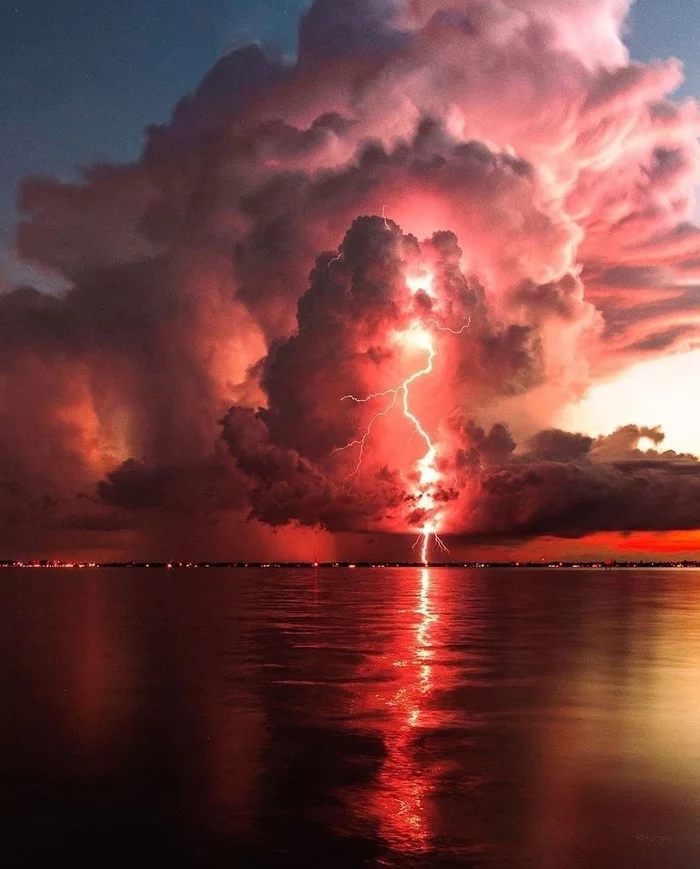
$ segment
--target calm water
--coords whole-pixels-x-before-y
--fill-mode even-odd
[[[538,869],[700,867],[700,572],[407,569],[270,570],[0,571],[0,861],[3,866],[48,865],[61,856],[91,867],[140,865],[328,869],[351,867],[532,867]]]

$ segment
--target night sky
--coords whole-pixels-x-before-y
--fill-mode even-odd
[[[456,555],[693,553],[700,550],[696,504],[700,503],[700,414],[686,411],[700,355],[700,236],[694,192],[700,177],[698,21],[692,0],[639,0],[624,21],[625,0],[508,0],[498,10],[477,1],[317,0],[297,31],[307,2],[125,2],[116,6],[80,2],[8,4],[0,37],[4,133],[0,147],[0,404],[6,424],[0,437],[0,554],[162,558],[402,557],[415,537],[442,535]],[[686,64],[683,78],[669,56]]]

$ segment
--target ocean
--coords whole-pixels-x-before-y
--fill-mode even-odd
[[[2,866],[46,866],[61,858],[72,865],[332,869],[356,867],[496,867],[544,869],[696,869],[700,864],[700,572],[692,570],[572,570],[427,568],[213,569],[154,569],[0,570],[0,843]]]

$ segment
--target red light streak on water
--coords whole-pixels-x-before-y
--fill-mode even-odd
[[[434,820],[434,801],[439,769],[421,755],[420,736],[442,722],[434,707],[433,693],[439,685],[436,681],[436,647],[438,643],[438,608],[433,600],[435,590],[429,567],[396,577],[402,604],[411,600],[410,607],[399,606],[394,618],[395,636],[382,655],[371,656],[362,671],[362,686],[369,680],[377,689],[358,696],[355,712],[377,727],[386,751],[378,776],[371,785],[369,793],[356,794],[356,810],[372,819],[378,826],[379,835],[394,852],[405,855],[425,855],[433,848]]]

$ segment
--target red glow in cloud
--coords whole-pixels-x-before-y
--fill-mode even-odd
[[[342,397],[358,403],[362,403],[392,396],[385,408],[372,416],[367,427],[359,440],[353,440],[343,447],[337,448],[335,452],[358,446],[358,463],[351,476],[359,475],[365,448],[375,422],[390,413],[396,405],[397,397],[401,393],[401,408],[404,417],[410,421],[419,437],[424,441],[426,451],[416,464],[418,479],[414,494],[417,510],[425,516],[418,539],[422,562],[427,565],[430,542],[433,538],[437,546],[446,553],[447,549],[437,533],[440,527],[441,513],[435,501],[436,484],[440,481],[441,475],[436,466],[438,451],[416,415],[410,410],[409,403],[410,387],[417,379],[431,374],[436,353],[432,336],[418,321],[414,321],[407,330],[395,336],[398,343],[417,347],[427,352],[428,358],[425,366],[413,372],[397,387],[361,398],[351,395]]]
[[[81,535],[92,550],[118,535],[167,547],[179,522],[208,540],[220,526],[222,547],[249,518],[270,526],[341,532],[420,533],[424,560],[431,534],[469,538],[693,528],[699,476],[693,457],[642,449],[632,426],[598,440],[547,428],[594,383],[642,359],[694,346],[700,326],[700,303],[692,287],[700,267],[700,231],[693,221],[700,160],[698,108],[667,99],[682,77],[676,61],[643,65],[630,60],[620,35],[628,4],[622,0],[452,0],[316,0],[302,21],[297,63],[278,64],[253,45],[227,55],[177,107],[169,123],[149,129],[144,155],[132,165],[91,167],[77,184],[27,178],[20,191],[19,255],[58,276],[68,288],[61,296],[18,287],[0,295],[0,403],[6,423],[0,435],[0,538],[29,540],[38,528]],[[256,525],[263,550],[270,537]]]
[[[427,566],[431,540],[444,554],[449,551],[438,534],[444,517],[444,504],[439,503],[436,497],[442,484],[444,475],[440,470],[438,449],[418,417],[410,408],[410,389],[412,384],[420,378],[430,376],[433,372],[433,364],[438,351],[432,333],[417,318],[404,330],[395,334],[395,342],[405,348],[416,348],[427,353],[427,360],[424,366],[413,371],[398,386],[359,398],[353,395],[344,395],[342,400],[348,400],[361,404],[385,398],[385,406],[371,417],[361,437],[333,451],[338,452],[354,447],[358,448],[357,465],[349,477],[356,477],[360,473],[366,446],[375,424],[393,411],[397,404],[397,399],[401,396],[401,411],[425,445],[425,452],[414,464],[417,479],[412,494],[418,514],[422,517],[418,535],[414,548],[419,546],[421,561]],[[429,298],[433,304],[435,274],[427,268],[420,266],[405,275],[405,284],[415,295],[421,293]],[[469,325],[470,320],[459,329],[452,329],[442,325],[431,316],[428,321],[434,328],[457,336],[462,334]],[[384,227],[391,233],[391,228],[383,212]]]

